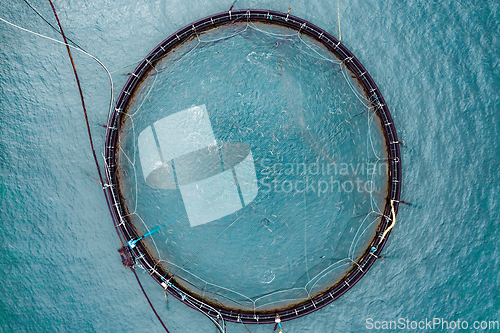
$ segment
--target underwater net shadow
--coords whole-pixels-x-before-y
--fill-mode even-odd
[[[130,76],[117,100],[115,109],[110,113],[105,142],[105,167],[108,186],[106,190],[113,201],[113,217],[120,232],[128,242],[138,240],[137,230],[130,221],[130,216],[135,214],[142,220],[136,212],[136,206],[131,213],[126,206],[119,188],[118,156],[120,151],[119,142],[120,129],[126,117],[131,118],[133,127],[133,115],[126,114],[127,107],[136,89],[151,71],[162,71],[154,65],[175,48],[188,40],[195,38],[204,31],[237,22],[247,23],[245,30],[256,21],[286,27],[295,30],[299,39],[301,34],[311,37],[322,44],[337,57],[344,77],[352,73],[364,91],[364,95],[357,96],[369,109],[370,119],[376,116],[380,121],[388,157],[388,185],[385,206],[382,211],[371,201],[372,212],[368,213],[357,231],[354,241],[358,240],[373,223],[379,220],[377,232],[364,252],[356,262],[350,258],[343,259],[342,265],[351,265],[351,269],[340,279],[332,282],[331,287],[312,296],[310,292],[317,282],[335,268],[336,263],[321,270],[306,284],[305,295],[296,299],[293,305],[271,310],[260,310],[253,298],[253,306],[246,309],[233,309],[227,306],[208,301],[198,295],[194,295],[174,278],[174,274],[163,268],[155,258],[150,249],[141,242],[136,242],[130,249],[137,263],[145,269],[162,287],[176,298],[187,305],[210,316],[234,322],[251,323],[274,323],[278,315],[285,321],[305,315],[325,306],[341,296],[359,281],[376,260],[386,243],[397,212],[401,189],[401,161],[398,139],[391,115],[379,90],[370,76],[362,65],[346,47],[326,32],[308,22],[294,16],[273,11],[259,10],[237,10],[213,15],[195,22],[176,32],[157,46],[138,66]],[[131,165],[135,165],[135,153],[134,157],[126,156]],[[144,222],[145,230],[152,232]],[[146,94],[152,91],[153,84]],[[189,52],[182,56],[189,57]],[[173,268],[176,264],[169,262]],[[368,135],[371,144],[372,136]],[[204,281],[207,286],[211,282]],[[368,226],[363,225],[369,220]],[[306,286],[312,284],[308,290]],[[317,58],[323,57],[320,53]],[[273,293],[283,292],[278,290]]]

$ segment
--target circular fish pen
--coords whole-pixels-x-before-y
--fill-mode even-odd
[[[363,66],[346,47],[328,33],[308,22],[288,14],[263,10],[235,10],[207,17],[181,29],[163,41],[139,64],[126,83],[108,120],[105,144],[107,191],[113,202],[112,217],[135,261],[168,292],[183,303],[214,318],[243,323],[274,323],[278,316],[284,321],[306,315],[334,301],[355,285],[378,258],[394,225],[401,191],[401,162],[398,138],[390,113],[378,88]]]

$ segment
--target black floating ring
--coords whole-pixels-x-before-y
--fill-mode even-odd
[[[127,216],[126,209],[118,189],[117,168],[118,138],[122,122],[130,99],[137,87],[156,62],[177,46],[196,34],[216,27],[235,22],[256,21],[288,27],[310,36],[320,42],[338,57],[355,76],[362,86],[382,124],[389,160],[399,162],[389,164],[388,194],[384,211],[376,235],[362,256],[345,276],[324,292],[299,304],[276,311],[249,311],[228,309],[216,304],[209,303],[196,295],[192,295],[161,269],[140,242],[131,251],[135,258],[149,273],[153,278],[176,298],[194,309],[200,310],[216,318],[221,316],[225,320],[250,324],[264,324],[275,323],[278,314],[282,321],[294,319],[311,313],[331,303],[355,285],[374,263],[386,243],[392,227],[392,208],[397,214],[401,189],[401,160],[400,149],[395,127],[392,118],[380,91],[367,71],[354,55],[339,41],[325,31],[306,21],[294,16],[274,11],[273,10],[238,10],[221,13],[201,19],[179,30],[163,41],[139,64],[126,83],[116,102],[116,106],[109,116],[105,142],[106,177],[108,186],[105,188],[113,202],[112,209],[112,219],[126,241],[138,238]]]

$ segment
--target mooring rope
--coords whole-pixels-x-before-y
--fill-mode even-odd
[[[88,135],[95,164],[98,172],[99,178],[101,185],[104,190],[106,199],[110,212],[112,212],[109,202],[109,199],[106,193],[103,179],[102,175],[93,143],[93,141],[85,103],[83,94],[80,82],[67,38],[66,37],[54,6],[52,0],[48,0],[51,6],[62,36],[66,45],[67,51],[70,59],[77,84],[84,115],[86,123]],[[132,264],[130,267],[145,297],[154,313],[167,333],[170,333],[158,314],[146,293]],[[123,242],[120,236],[120,241],[122,244],[123,249]],[[129,253],[126,253],[127,257],[129,256]],[[115,228],[118,231],[119,230]]]
[[[394,206],[394,201],[392,198],[390,202],[391,206],[391,211],[392,219],[391,217],[392,222],[390,226],[385,230],[380,239],[378,244],[380,244],[383,240],[385,238],[386,234],[390,232],[390,231],[394,226],[396,222],[396,216]]]

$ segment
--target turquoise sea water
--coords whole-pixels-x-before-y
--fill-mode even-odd
[[[474,321],[500,321],[499,198],[500,72],[498,50],[500,46],[500,6],[494,2],[443,1],[439,2],[357,1],[268,2],[239,0],[234,8],[266,8],[286,12],[290,4],[292,14],[304,18],[338,37],[339,15],[343,42],[367,68],[384,96],[395,121],[402,146],[404,179],[402,199],[413,204],[400,207],[397,223],[384,250],[384,256],[354,288],[332,304],[310,315],[283,324],[284,332],[369,332],[365,321],[430,320],[441,318],[448,321],[467,320],[470,328]],[[97,178],[91,155],[77,89],[64,46],[30,34],[0,22],[1,32],[1,181],[0,185],[2,238],[0,260],[1,279],[0,330],[7,332],[154,332],[162,329],[141,293],[131,273],[122,266],[117,250],[119,245]],[[111,3],[83,1],[56,2],[62,23],[68,36],[114,71],[142,59],[155,45],[176,30],[199,18],[229,9],[231,2],[185,1],[158,2],[118,1]],[[85,95],[96,146],[102,148],[109,96],[109,83],[103,70],[87,56],[73,52]],[[215,327],[207,318],[170,297],[166,304],[162,289],[146,274],[139,272],[148,293],[171,332],[215,332]],[[60,39],[23,1],[2,2],[2,18],[38,33]],[[116,94],[120,91],[133,67],[113,73]],[[32,3],[51,23],[55,23],[48,2]],[[251,332],[272,332],[273,326],[247,326]],[[228,324],[228,332],[248,332],[242,325]],[[414,331],[454,331],[439,328]]]

